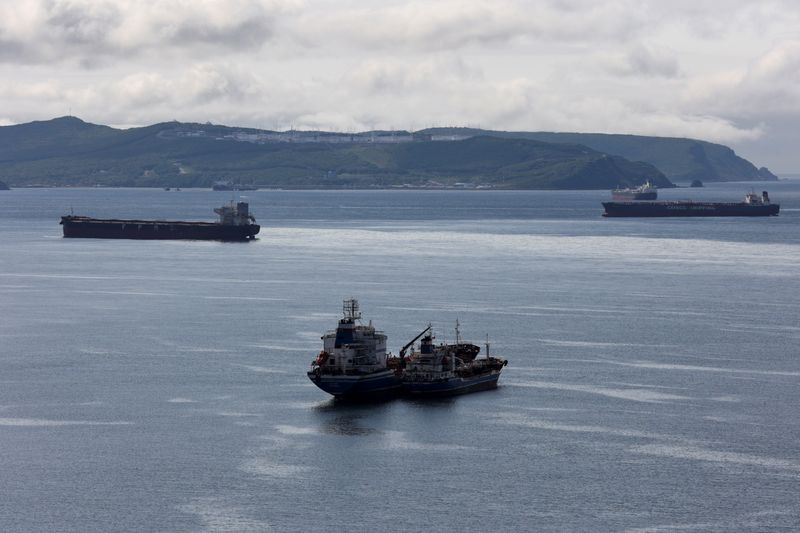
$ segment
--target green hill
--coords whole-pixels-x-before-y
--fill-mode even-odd
[[[13,186],[48,185],[74,185],[206,187],[219,180],[281,188],[358,188],[404,186],[486,186],[505,188],[605,189],[620,185],[638,185],[648,178],[660,187],[671,187],[670,180],[689,181],[777,180],[766,168],[759,169],[724,146],[692,139],[578,133],[508,132],[463,128],[435,128],[413,133],[401,131],[377,131],[349,134],[304,131],[278,132],[216,125],[172,122],[124,130],[86,123],[75,117],[60,118],[0,128],[0,178]]]
[[[704,181],[727,181],[778,180],[766,167],[757,168],[750,162],[736,155],[734,151],[726,146],[693,139],[612,134],[579,133],[527,132],[513,132],[495,131],[467,128],[431,128],[423,132],[434,135],[467,136],[488,135],[504,138],[526,139],[552,143],[582,144],[600,152],[621,156],[630,160],[650,163],[661,171],[672,181],[690,181],[697,179]]]
[[[488,186],[500,188],[607,189],[620,184],[633,185],[648,179],[662,187],[673,186],[665,176],[651,165],[608,155],[579,144],[550,143],[535,140],[484,135],[456,141],[435,141],[406,132],[368,132],[350,135],[325,132],[273,132],[206,124],[168,123],[124,130],[90,124],[71,116],[57,119],[0,128],[0,178],[15,186],[49,185],[162,186],[180,187],[209,186],[215,181],[225,180],[264,187],[297,188],[359,188],[405,186]]]

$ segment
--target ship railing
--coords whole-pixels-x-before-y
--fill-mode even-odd
[[[455,376],[451,371],[446,371],[421,372],[407,369],[404,375],[404,379],[408,381],[426,381],[439,380],[445,378]]]
[[[332,366],[326,365],[321,366],[314,363],[312,363],[311,367],[314,372],[317,372],[321,375],[361,375],[370,374],[380,370],[384,370],[386,367],[379,365],[362,365],[341,367],[337,365]]]

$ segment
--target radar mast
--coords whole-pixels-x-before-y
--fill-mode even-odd
[[[343,315],[346,320],[353,321],[361,319],[361,313],[360,313],[358,300],[352,298],[343,301]]]

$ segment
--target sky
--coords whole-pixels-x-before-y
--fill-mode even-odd
[[[283,130],[292,128],[349,131],[380,129],[416,130],[434,126],[465,126],[518,131],[576,131],[690,137],[728,145],[758,166],[767,166],[776,174],[800,172],[800,0],[76,0],[0,0],[0,126],[72,115],[94,123],[128,128],[172,120]]]

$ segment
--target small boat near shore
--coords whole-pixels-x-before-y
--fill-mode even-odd
[[[231,181],[217,181],[212,184],[212,190],[217,191],[253,191],[258,190],[258,187],[254,185],[243,184],[239,183],[235,183]]]

